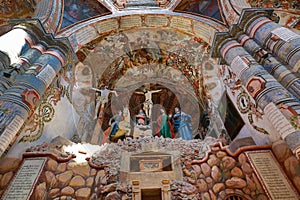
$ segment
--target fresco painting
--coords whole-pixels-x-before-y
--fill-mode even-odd
[[[198,14],[206,16],[213,18],[222,22],[223,20],[221,15],[220,10],[218,6],[218,1],[216,0],[184,0],[180,2],[180,3],[175,9],[176,12],[185,12],[189,13]]]
[[[62,23],[61,28],[64,28],[80,21],[97,16],[108,14],[112,13],[111,12],[99,2],[90,0],[85,1],[83,0],[64,0],[64,14]]]

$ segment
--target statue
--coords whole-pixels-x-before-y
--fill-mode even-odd
[[[135,125],[134,127],[133,138],[138,138],[144,136],[152,136],[152,129],[151,125],[147,124],[146,115],[142,108],[140,109],[138,114],[135,117]]]
[[[175,112],[173,116],[174,128],[175,132],[177,132],[179,137],[180,137],[185,140],[189,140],[193,139],[192,134],[192,118],[190,115],[183,112],[181,110],[179,107],[175,107]]]
[[[164,109],[160,109],[160,112],[161,114],[158,119],[157,122],[160,128],[157,135],[159,135],[165,138],[174,138],[174,134],[172,130],[171,132],[171,124],[169,118],[170,120],[170,116],[167,115]]]
[[[145,88],[143,92],[134,92],[137,94],[143,94],[145,96],[145,100],[143,104],[143,108],[147,117],[150,119],[151,119],[151,115],[153,104],[152,99],[152,95],[153,93],[157,93],[161,91],[161,89],[157,90],[150,90],[150,86],[149,86]]]
[[[90,88],[93,90],[100,93],[101,94],[97,97],[97,101],[95,109],[95,114],[94,119],[101,118],[102,118],[102,113],[105,105],[108,101],[108,98],[110,93],[114,93],[117,97],[118,96],[117,92],[113,90],[109,90],[107,86],[102,86],[101,89],[94,88]],[[101,104],[101,109],[100,107]]]
[[[105,131],[105,133],[108,137],[109,140],[113,142],[117,142],[118,139],[121,139],[130,136],[131,129],[130,120],[130,113],[127,107],[126,106],[123,110],[123,113],[121,110],[109,120],[110,129],[109,127],[108,130]]]

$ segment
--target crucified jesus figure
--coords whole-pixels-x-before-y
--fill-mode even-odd
[[[94,119],[100,118],[102,117],[102,113],[105,105],[108,101],[108,98],[110,93],[114,93],[117,97],[118,96],[117,92],[113,90],[109,90],[107,86],[105,86],[100,89],[94,88],[90,88],[93,90],[100,93],[100,94],[97,99],[97,103],[95,109],[95,115]],[[101,109],[100,107],[101,104]]]
[[[143,104],[143,108],[147,117],[150,119],[151,119],[151,113],[153,105],[152,99],[152,95],[153,93],[157,93],[161,91],[161,89],[157,90],[152,90],[146,89],[142,92],[138,92],[140,91],[134,92],[137,94],[141,94],[145,96],[145,100]]]

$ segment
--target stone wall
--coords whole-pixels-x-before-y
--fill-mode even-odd
[[[278,161],[285,171],[287,175],[298,191],[299,193],[300,191],[300,162],[294,155],[290,149],[285,141],[281,140],[278,141],[273,143],[272,148],[272,150]]]
[[[268,199],[268,198],[244,151],[249,151],[263,149],[271,149],[271,146],[260,147],[254,146],[242,148],[238,152],[232,153],[226,148],[222,147],[218,140],[210,139],[203,141],[199,140],[187,141],[179,139],[170,140],[162,138],[147,138],[120,142],[117,144],[108,144],[92,155],[88,161],[82,162],[76,162],[73,156],[59,149],[54,149],[49,145],[42,144],[38,147],[31,148],[29,152],[25,153],[26,157],[35,156],[47,156],[48,158],[41,175],[32,194],[31,199],[37,199],[41,200],[46,199],[86,199],[121,200],[132,199],[132,187],[130,182],[125,185],[119,182],[120,173],[119,168],[121,157],[121,152],[125,151],[136,152],[143,152],[144,142],[157,143],[155,148],[159,147],[162,152],[165,152],[172,148],[181,152],[181,167],[184,176],[182,180],[171,180],[171,189],[172,199],[207,199],[205,200],[223,199],[228,195],[233,194],[237,194],[247,199]],[[300,167],[299,162],[292,154],[287,146],[282,140],[273,144],[272,149],[278,160],[294,183],[299,193],[299,179]],[[13,177],[21,163],[21,159],[5,158],[0,163],[0,195],[2,195],[6,187]]]
[[[115,178],[109,175],[109,169],[95,169],[91,167],[87,162],[83,163],[77,163],[72,160],[66,163],[59,163],[53,159],[49,159],[45,167],[44,172],[39,179],[37,186],[35,190],[31,199],[33,200],[36,199],[74,199],[80,200],[93,199],[121,199],[123,196],[123,199],[127,199],[126,196],[127,188],[120,188]]]
[[[0,162],[0,197],[1,197],[8,185],[14,176],[18,169],[20,165],[22,160],[17,158],[3,158]]]
[[[172,189],[173,190],[172,195],[174,199],[180,199],[184,198],[191,199],[203,199],[207,200],[214,199],[224,199],[227,195],[234,194],[238,194],[243,196],[248,199],[268,199],[260,183],[245,154],[243,153],[235,155],[232,155],[225,150],[218,147],[213,147],[206,159],[202,160],[190,160],[188,156],[182,159],[183,164],[182,169],[185,176],[184,178],[184,182],[173,182]]]

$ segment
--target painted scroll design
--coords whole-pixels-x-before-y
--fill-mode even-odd
[[[19,143],[24,142],[33,142],[38,140],[42,135],[44,129],[45,123],[50,123],[53,118],[55,114],[55,110],[54,108],[60,100],[62,93],[63,95],[64,88],[62,87],[54,87],[50,89],[50,90],[46,96],[47,96],[41,103],[38,107],[33,115],[30,119],[26,124],[23,130],[24,133],[26,133],[19,141]]]

